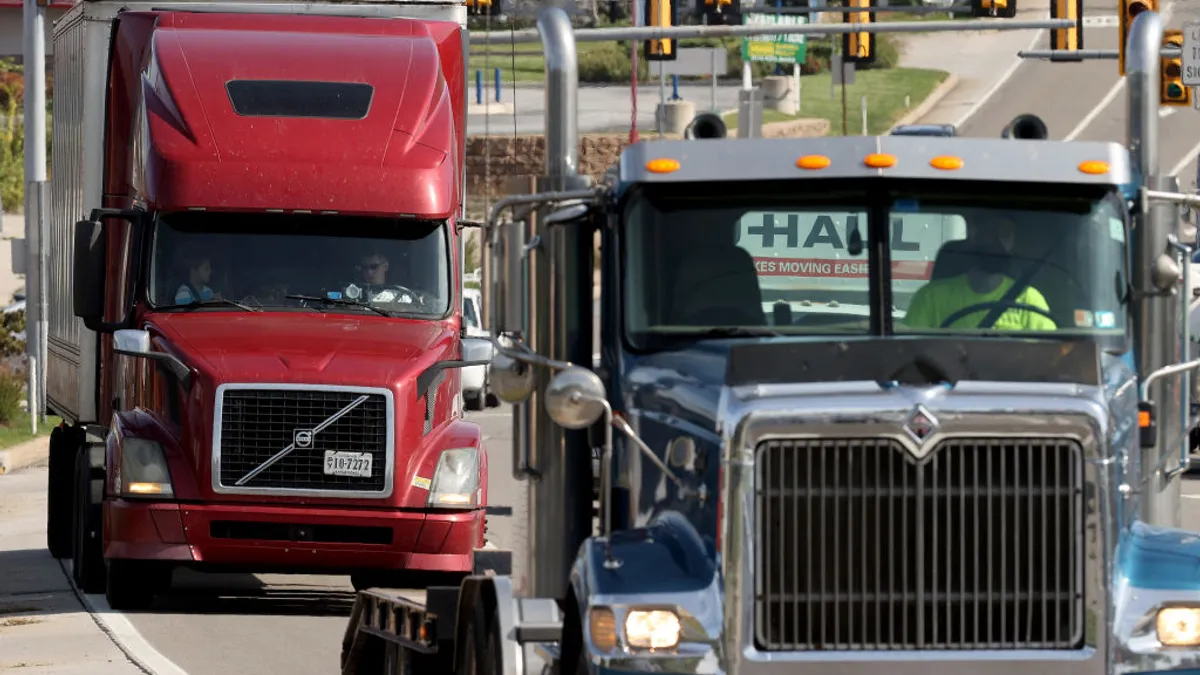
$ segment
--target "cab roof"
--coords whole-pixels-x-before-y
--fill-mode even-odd
[[[783,139],[652,140],[627,147],[619,159],[619,180],[623,183],[658,183],[808,179],[841,179],[876,177],[978,181],[1062,183],[1086,185],[1120,185],[1130,183],[1131,173],[1128,151],[1119,144],[1107,142],[1071,142],[960,137],[874,136]],[[888,168],[871,168],[863,160],[874,153],[894,156],[895,164]],[[803,170],[797,162],[806,155],[828,158],[828,167]],[[655,173],[646,165],[656,159],[676,160],[679,169]],[[961,159],[961,167],[951,170],[936,168],[930,163],[939,156]],[[1108,169],[1105,173],[1084,173],[1079,167],[1086,162],[1106,162]]]
[[[167,12],[157,17],[144,86],[152,161],[147,162],[150,197],[162,206],[252,209],[334,210],[447,217],[457,203],[456,111],[450,91],[463,87],[460,56],[452,63],[443,63],[439,42],[459,33],[457,24],[416,20],[292,15],[267,15]],[[448,83],[444,70],[458,74]],[[461,55],[460,45],[447,52]]]

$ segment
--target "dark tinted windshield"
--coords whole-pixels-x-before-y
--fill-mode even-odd
[[[347,302],[361,302],[391,314],[424,317],[443,317],[449,309],[449,260],[445,223],[324,215],[195,213],[165,214],[158,219],[153,234],[149,285],[150,302],[159,307],[188,304],[197,300],[230,300],[267,311],[318,307],[325,311],[364,312]],[[285,297],[290,294],[341,300],[337,305]]]
[[[934,189],[902,193],[876,182],[868,188],[821,190],[818,197],[798,198],[796,188],[750,191],[743,187],[646,186],[633,193],[625,205],[622,244],[626,334],[634,347],[655,348],[686,339],[777,333],[827,335],[866,334],[890,324],[895,332],[951,331],[969,333],[1015,330],[1077,336],[1125,334],[1125,309],[1120,296],[1124,287],[1125,226],[1119,198],[1104,191],[1078,197],[954,194],[957,185],[937,183]],[[886,240],[887,264],[867,245],[874,231]],[[870,282],[872,271],[880,277],[874,293]]]

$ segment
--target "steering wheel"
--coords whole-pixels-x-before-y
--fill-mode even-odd
[[[1048,311],[1039,307],[1015,301],[998,300],[973,304],[958,310],[947,317],[941,323],[940,328],[946,328],[960,318],[976,311],[998,307],[1022,309],[1042,315],[1055,322],[1053,315]],[[977,326],[977,328],[991,328],[991,326]]]

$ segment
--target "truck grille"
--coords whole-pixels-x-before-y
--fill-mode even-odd
[[[833,650],[1078,649],[1083,639],[1083,531],[1082,448],[1072,439],[983,438],[944,440],[920,463],[897,441],[888,439],[810,439],[765,441],[757,449],[755,568],[755,637],[758,648],[765,651]]]
[[[226,489],[276,489],[347,492],[385,492],[389,458],[388,437],[390,420],[388,400],[383,394],[348,390],[265,389],[228,389],[222,394],[218,461],[220,486]],[[328,450],[371,454],[371,476],[341,476],[324,474],[324,454]],[[236,483],[294,442],[297,430],[316,430],[309,448],[298,447],[240,486]],[[323,429],[321,425],[365,395],[363,400]]]

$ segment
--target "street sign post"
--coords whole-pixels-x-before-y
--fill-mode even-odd
[[[806,36],[801,33],[777,35],[762,35],[743,38],[742,57],[744,61],[803,64],[806,58]],[[743,15],[743,25],[803,25],[808,23],[807,16],[799,15],[757,13],[746,11]]]
[[[1200,21],[1186,22],[1183,27],[1183,34],[1184,40],[1182,50],[1182,85],[1193,87],[1200,86]]]

